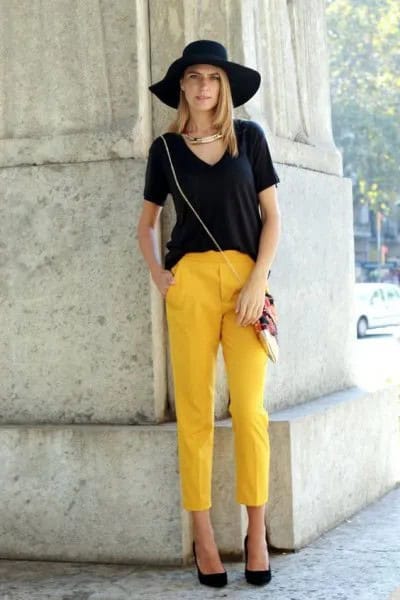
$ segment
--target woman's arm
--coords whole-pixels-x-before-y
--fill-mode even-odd
[[[281,216],[278,204],[278,197],[275,185],[273,185],[260,192],[258,195],[261,209],[261,216],[263,224],[260,240],[258,254],[254,269],[259,275],[264,277],[268,273],[272,266],[276,253],[281,231]]]
[[[167,290],[170,285],[175,283],[172,273],[162,267],[157,237],[155,229],[162,210],[162,207],[150,201],[144,200],[142,211],[137,226],[137,233],[139,246],[143,256],[149,268],[153,280],[163,297],[165,297]]]
[[[280,236],[281,228],[281,217],[278,203],[277,192],[275,184],[261,191],[258,195],[263,225],[260,237],[257,259],[253,269],[248,279],[239,294],[236,309],[238,316],[238,324],[245,326],[255,323],[261,316],[264,304],[265,290],[267,283],[267,274],[271,267],[275,257]]]

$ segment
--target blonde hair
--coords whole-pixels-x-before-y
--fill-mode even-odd
[[[212,126],[223,131],[223,140],[228,151],[234,157],[238,156],[238,149],[233,120],[233,104],[229,80],[225,70],[221,68],[215,67],[220,76],[220,88],[218,102],[214,110],[212,121]],[[190,109],[184,93],[180,88],[180,98],[175,118],[168,127],[167,132],[182,133],[185,129],[188,123],[190,116]]]

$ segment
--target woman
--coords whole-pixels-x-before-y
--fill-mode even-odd
[[[228,60],[225,47],[214,40],[198,40],[186,46],[181,57],[172,63],[163,79],[148,88],[164,103],[177,109],[176,118],[164,135],[180,187],[224,252],[220,252],[194,213],[183,198],[175,181],[163,139],[157,137],[150,147],[145,179],[144,202],[138,226],[139,245],[154,282],[165,299],[175,394],[180,476],[183,507],[193,515],[193,551],[200,582],[214,587],[227,584],[227,575],[219,556],[210,520],[212,456],[214,427],[214,388],[215,364],[218,345],[222,344],[230,395],[229,411],[232,417],[235,445],[236,483],[236,500],[247,506],[248,530],[245,540],[246,578],[249,583],[264,584],[271,580],[265,526],[265,504],[268,498],[269,456],[268,414],[263,405],[263,395],[267,357],[255,333],[254,324],[262,313],[267,282],[280,234],[280,217],[275,186],[280,181],[274,169],[264,131],[256,122],[233,118],[233,108],[248,101],[258,90],[261,79],[259,72]],[[155,227],[168,193],[172,194],[177,217],[163,268],[159,256]],[[226,259],[239,277],[238,282]]]

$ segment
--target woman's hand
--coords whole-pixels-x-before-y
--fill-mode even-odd
[[[162,296],[165,298],[170,285],[175,285],[175,280],[173,275],[171,271],[164,269],[159,265],[151,271],[151,275],[154,282]]]
[[[237,323],[242,326],[245,326],[256,323],[262,314],[265,300],[265,292],[267,288],[267,278],[265,273],[263,272],[253,270],[239,294],[237,300],[235,312],[238,314]]]

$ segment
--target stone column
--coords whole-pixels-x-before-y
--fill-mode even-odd
[[[0,158],[2,169],[1,238],[3,242],[1,284],[3,335],[0,367],[3,402],[2,419],[13,422],[86,423],[148,423],[164,419],[166,403],[165,363],[162,303],[153,289],[136,246],[135,228],[142,201],[144,162],[151,137],[150,99],[145,85],[149,77],[146,3],[88,1],[65,3],[58,1],[38,4],[1,2],[0,9],[3,102],[0,117]]]
[[[326,28],[322,26],[325,18],[325,0],[312,0],[306,4],[297,0],[288,0],[287,4],[292,46],[295,65],[296,81],[296,87],[301,124],[301,130],[296,133],[294,139],[316,146],[333,146],[334,142],[332,132],[330,102],[329,71],[329,62],[326,32]]]

